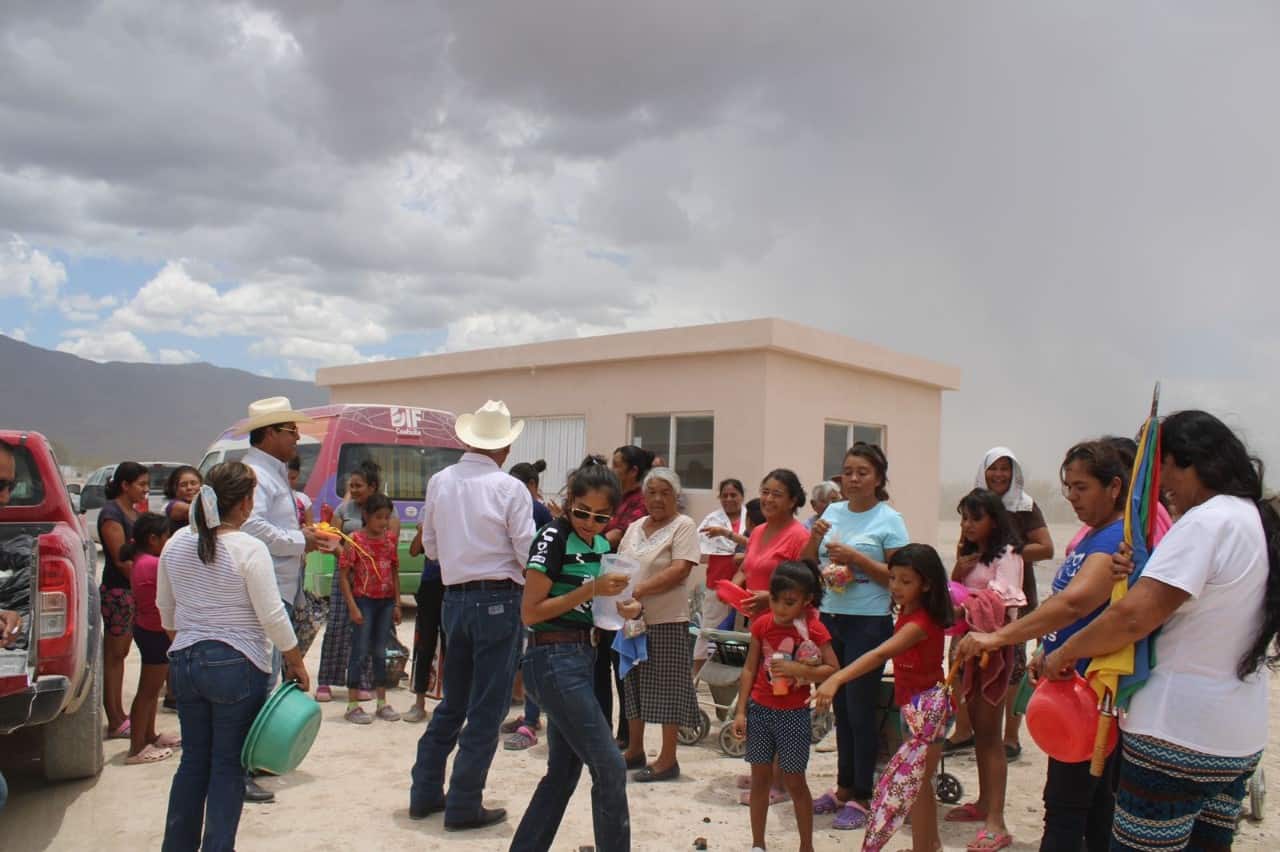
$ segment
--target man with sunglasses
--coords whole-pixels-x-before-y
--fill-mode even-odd
[[[249,435],[250,448],[242,461],[254,471],[256,482],[252,515],[241,526],[241,531],[263,542],[271,554],[280,595],[292,622],[295,602],[301,593],[304,555],[309,551],[330,548],[321,546],[313,531],[300,525],[294,493],[288,478],[288,463],[296,456],[299,437],[298,424],[313,422],[305,413],[294,411],[286,397],[273,397],[252,402],[241,428]],[[274,801],[274,793],[261,787],[251,777],[246,779],[246,802],[264,803]],[[274,685],[282,668],[282,658],[278,648],[273,654],[273,675],[269,684]]]

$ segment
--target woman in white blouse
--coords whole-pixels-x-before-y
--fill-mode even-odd
[[[244,775],[240,763],[240,748],[265,699],[272,667],[272,644],[283,651],[286,677],[296,679],[304,691],[309,689],[309,678],[290,621],[279,596],[272,560],[265,544],[238,530],[252,512],[255,478],[251,468],[237,461],[212,467],[190,511],[191,525],[174,533],[161,554],[157,585],[157,602],[163,625],[173,638],[169,653],[172,688],[176,697],[183,742],[182,758],[171,787],[163,850],[233,849],[243,803]]]

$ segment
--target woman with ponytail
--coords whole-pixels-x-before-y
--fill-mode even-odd
[[[1160,428],[1161,482],[1181,514],[1126,595],[1045,659],[1044,672],[1051,678],[1071,677],[1076,660],[1107,655],[1155,632],[1156,663],[1146,684],[1135,694],[1121,723],[1123,735],[1119,790],[1116,799],[1111,848],[1231,848],[1242,798],[1268,739],[1268,672],[1280,659],[1274,640],[1280,627],[1280,520],[1272,503],[1263,500],[1263,465],[1224,423],[1204,411],[1182,411],[1166,418]],[[1131,569],[1131,553],[1124,545],[1114,558],[1117,574]]]
[[[279,595],[272,559],[264,543],[239,530],[252,511],[256,480],[250,467],[236,461],[213,466],[190,508],[191,524],[173,535],[161,553],[157,584],[157,603],[164,629],[174,634],[169,653],[172,687],[177,699],[183,752],[171,789],[162,850],[233,849],[245,794],[240,754],[247,733],[265,699],[272,668],[272,645],[282,650],[286,678],[295,679],[306,692],[310,681],[287,613]]]

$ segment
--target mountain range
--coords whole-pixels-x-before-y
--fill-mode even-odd
[[[175,365],[115,362],[99,363],[65,353],[44,349],[0,335],[0,428],[39,431],[55,442],[60,462],[83,470],[128,459],[198,463],[209,443],[234,422],[245,417],[248,404],[254,400],[277,395],[289,397],[295,408],[327,404],[329,392],[306,382],[272,378],[203,363]]]

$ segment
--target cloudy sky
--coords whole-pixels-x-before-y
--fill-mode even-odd
[[[965,387],[945,400],[944,475],[967,476],[991,443],[1018,448],[1036,478],[1051,477],[1064,448],[1079,437],[1136,428],[1155,379],[1163,379],[1168,407],[1196,405],[1221,413],[1280,466],[1280,287],[1280,121],[1274,103],[1280,72],[1280,6],[1266,2],[925,3],[577,2],[292,2],[271,3],[6,2],[0,10],[0,333],[99,360],[206,361],[280,376],[311,377],[316,366],[551,338],[776,315],[961,366]]]

